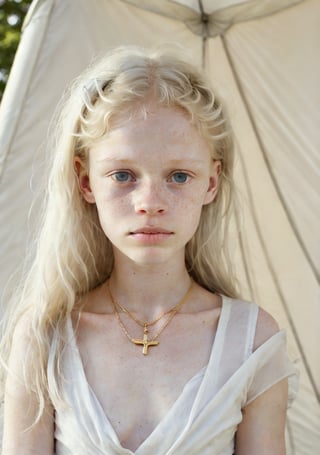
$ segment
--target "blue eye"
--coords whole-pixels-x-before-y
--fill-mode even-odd
[[[177,172],[173,174],[172,174],[171,178],[174,182],[179,184],[186,183],[189,177],[189,175],[183,172]]]
[[[133,180],[133,178],[129,172],[125,171],[119,171],[112,174],[112,178],[118,182],[123,183],[125,183]]]

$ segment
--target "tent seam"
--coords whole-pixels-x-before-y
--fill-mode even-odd
[[[241,259],[242,261],[247,283],[249,287],[250,295],[250,300],[255,300],[254,298],[254,294],[252,282],[244,250],[244,244],[243,237],[241,232],[239,216],[237,210],[235,210],[235,217],[238,235],[241,254]]]

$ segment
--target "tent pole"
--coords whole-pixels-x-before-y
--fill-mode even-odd
[[[201,15],[201,21],[203,26],[202,29],[202,69],[205,69],[206,58],[206,54],[207,40],[209,32],[208,27],[209,17],[205,12],[203,6],[202,0],[198,0],[199,8]]]

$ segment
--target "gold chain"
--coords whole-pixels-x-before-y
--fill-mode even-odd
[[[120,326],[129,340],[133,343],[137,345],[142,345],[143,347],[142,353],[147,356],[149,346],[155,346],[159,344],[159,342],[157,339],[162,333],[187,300],[190,294],[193,287],[194,282],[192,280],[189,289],[180,302],[169,310],[168,310],[163,313],[153,321],[149,322],[147,321],[143,322],[137,318],[136,318],[124,307],[117,302],[114,298],[110,290],[109,284],[108,282],[107,287],[112,304]],[[130,318],[144,329],[143,339],[136,339],[131,336],[125,326],[121,319],[120,314],[117,307],[118,307],[130,317]],[[165,316],[167,315],[168,313],[169,315],[168,319],[152,339],[148,339],[148,327],[153,325]]]
[[[117,306],[133,320],[139,325],[142,327],[148,326],[147,327],[151,326],[155,324],[166,315],[174,311],[178,312],[183,305],[187,299],[190,293],[193,286],[193,282],[192,280],[189,289],[180,302],[170,309],[166,311],[159,316],[154,320],[150,322],[146,321],[142,321],[134,316],[128,309],[123,306],[117,301],[114,298],[112,294],[109,285],[109,281],[107,284],[109,295],[112,302],[113,306]]]

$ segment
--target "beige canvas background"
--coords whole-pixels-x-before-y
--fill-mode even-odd
[[[26,239],[31,235],[37,215],[37,204],[31,207],[41,181],[48,124],[66,85],[96,56],[110,48],[122,44],[136,44],[149,47],[166,42],[182,44],[188,50],[197,64],[204,67],[226,100],[234,129],[237,146],[235,177],[238,190],[239,210],[234,220],[233,254],[243,297],[255,301],[273,314],[288,332],[288,349],[293,358],[297,358],[300,371],[300,391],[288,417],[287,437],[288,455],[315,455],[320,453],[320,372],[319,231],[320,194],[319,190],[320,134],[320,2],[316,0],[266,0],[262,1],[222,0],[139,0],[39,0],[33,2],[24,26],[23,35],[0,111],[0,290],[9,294],[15,282],[12,276],[19,268],[25,254]]]

